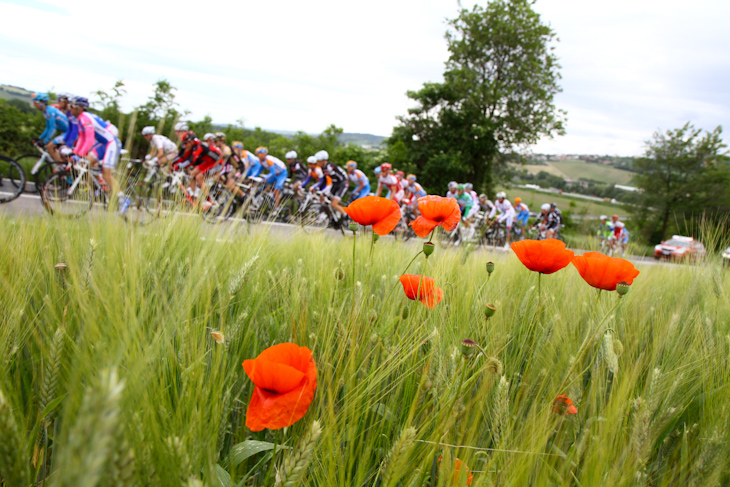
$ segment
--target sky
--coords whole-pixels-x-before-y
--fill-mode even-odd
[[[457,16],[459,5],[456,0],[397,0],[219,1],[206,5],[140,0],[104,3],[91,0],[0,0],[0,18],[5,20],[0,31],[0,82],[38,91],[64,91],[86,96],[99,89],[109,89],[117,79],[124,79],[128,93],[124,102],[125,109],[146,102],[157,80],[166,79],[178,89],[176,99],[194,120],[209,114],[219,124],[243,120],[246,127],[318,133],[332,123],[347,131],[389,136],[397,118],[412,105],[405,91],[419,89],[424,82],[440,82],[448,52],[444,35],[447,19]],[[568,112],[566,136],[544,139],[530,149],[535,153],[641,155],[654,131],[678,128],[688,121],[707,131],[730,121],[730,3],[726,0],[616,0],[609,2],[538,0],[534,7],[560,37],[555,49],[560,60],[563,92],[555,98],[556,106]],[[462,5],[470,8],[475,2],[463,0]]]

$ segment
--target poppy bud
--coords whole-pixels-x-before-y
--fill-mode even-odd
[[[435,245],[431,242],[425,242],[423,245],[423,251],[426,257],[430,256],[433,252],[435,248]]]
[[[407,320],[409,316],[410,312],[410,310],[408,306],[404,306],[401,314],[403,320]]]
[[[485,315],[486,319],[488,319],[493,316],[496,312],[496,306],[490,303],[485,306]]]
[[[476,349],[476,342],[470,339],[464,339],[461,343],[461,351],[465,359],[471,358],[477,350]]]
[[[493,273],[495,266],[495,264],[491,261],[486,264],[486,269],[489,275],[490,275]]]
[[[339,267],[335,269],[334,274],[335,279],[339,280],[343,280],[345,277],[345,272],[343,268],[341,267]]]
[[[616,290],[620,297],[628,293],[630,288],[629,284],[625,282],[621,282],[617,284],[616,289]]]
[[[349,230],[353,232],[353,233],[357,231],[359,227],[358,223],[354,222],[350,222],[348,226]]]
[[[373,232],[373,238],[372,236],[373,242],[377,242],[378,241],[380,237],[377,233]]]

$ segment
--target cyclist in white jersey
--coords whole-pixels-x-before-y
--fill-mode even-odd
[[[497,193],[497,198],[494,209],[490,212],[489,219],[493,218],[498,222],[505,224],[507,231],[505,249],[509,248],[511,236],[511,231],[515,216],[516,216],[515,211],[510,201],[506,199],[506,193],[504,192]],[[499,215],[495,217],[495,212],[499,212]]]
[[[172,162],[177,155],[178,149],[176,145],[168,138],[162,135],[155,135],[155,128],[151,126],[147,126],[142,129],[142,134],[146,140],[150,143],[152,153],[152,157],[148,160],[148,164],[152,166],[157,165],[164,166]]]
[[[378,185],[376,193],[376,196],[379,196],[384,186],[390,191],[389,198],[399,204],[404,196],[404,190],[402,184],[396,176],[390,173],[392,166],[390,163],[384,163],[380,165],[381,172],[378,178]]]
[[[452,181],[448,183],[448,190],[446,194],[447,199],[448,198],[455,198],[456,200],[457,194],[458,183],[456,181]]]

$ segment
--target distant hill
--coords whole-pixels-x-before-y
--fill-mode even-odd
[[[363,146],[377,147],[381,147],[386,137],[369,134],[357,133],[344,133],[340,136],[340,140],[342,143]]]
[[[0,84],[0,98],[8,100],[19,100],[24,101],[30,104],[32,92],[22,88],[9,85],[4,85]]]
[[[612,165],[589,162],[577,159],[566,159],[557,161],[528,161],[528,164],[516,167],[525,169],[532,174],[538,174],[541,170],[568,180],[585,180],[610,184],[619,184],[624,185],[629,183],[634,174],[624,169],[620,169]]]

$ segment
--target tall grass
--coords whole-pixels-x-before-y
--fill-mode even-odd
[[[0,217],[0,476],[7,486],[27,486],[36,481],[52,486],[180,486],[184,485],[441,486],[453,484],[456,457],[470,467],[476,485],[524,486],[529,485],[726,485],[729,480],[730,310],[728,276],[710,259],[700,266],[643,266],[629,294],[619,302],[615,292],[599,294],[585,283],[572,266],[542,279],[542,307],[538,309],[537,279],[513,257],[438,249],[427,261],[420,255],[408,272],[433,276],[446,297],[434,310],[406,299],[396,278],[420,247],[380,239],[369,265],[369,236],[359,236],[353,288],[352,240],[316,234],[281,234],[243,227],[212,228],[181,216],[143,229],[127,226],[114,217],[73,221]],[[253,433],[244,426],[246,407],[253,389],[240,364],[268,346],[288,340],[312,349],[318,370],[317,394],[304,419],[284,430]],[[565,392],[579,409],[576,416],[561,416],[553,411],[554,398]],[[463,359],[459,342],[469,337],[487,352]],[[486,322],[483,309],[488,301],[497,307],[497,314]],[[489,282],[484,266],[490,259],[498,264]],[[466,483],[465,469],[459,469],[456,484]],[[346,277],[335,275],[341,259]]]

